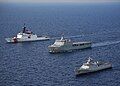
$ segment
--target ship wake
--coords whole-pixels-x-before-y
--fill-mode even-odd
[[[95,43],[91,46],[94,47],[99,47],[111,45],[120,43],[120,41],[109,41],[105,42]]]

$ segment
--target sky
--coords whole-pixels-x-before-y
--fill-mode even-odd
[[[120,2],[120,0],[0,0],[0,2],[5,3],[36,3],[49,2],[47,3],[52,2],[59,2],[57,3],[62,2],[74,2],[72,3],[77,2],[75,3],[79,2],[77,3],[85,2],[89,2],[87,3],[94,2]]]

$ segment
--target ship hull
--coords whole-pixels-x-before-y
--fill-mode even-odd
[[[24,38],[26,39],[19,38],[13,39],[15,38],[5,38],[5,40],[9,43],[15,43],[22,42],[26,42],[39,41],[43,41],[51,39],[49,38],[43,37],[40,37],[36,38],[32,39],[34,38]]]
[[[85,74],[90,73],[101,71],[103,70],[112,68],[112,66],[113,65],[110,64],[106,65],[104,67],[104,65],[94,69],[88,69],[84,70],[86,69],[82,70],[83,69],[79,70],[81,69],[77,70],[76,68],[75,73],[76,76]]]
[[[92,44],[93,43],[86,43],[86,44],[79,46],[73,46],[59,47],[54,47],[50,46],[48,47],[49,49],[49,53],[57,53],[66,52],[70,52],[75,50],[79,50],[89,48],[91,48]]]

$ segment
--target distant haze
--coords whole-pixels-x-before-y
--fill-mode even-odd
[[[0,0],[0,2],[5,3],[40,3],[44,2],[48,3],[46,2],[51,3],[49,2],[53,3],[51,2],[57,2],[55,3],[59,2],[57,3],[62,2],[72,2],[70,3],[74,2],[72,3],[77,2],[79,3],[84,2],[89,2],[87,3],[93,2],[91,3],[96,2],[119,2],[120,0]]]

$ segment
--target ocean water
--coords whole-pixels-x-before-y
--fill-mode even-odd
[[[103,3],[97,4],[99,3],[89,4],[77,4],[35,4],[31,5],[27,4],[0,4],[0,86],[119,86],[120,84],[120,27],[120,3]],[[65,38],[70,38],[74,41],[92,41],[93,45],[91,49],[79,50],[70,53],[66,53],[52,54],[48,53],[48,46],[54,43],[55,39],[47,41],[29,42],[12,44],[6,43],[5,38],[8,37],[12,37],[16,35],[20,31],[24,23],[26,23],[27,27],[35,33],[39,35],[48,35],[52,37],[60,37],[64,33]],[[111,69],[82,76],[76,77],[74,71],[75,68],[81,66],[89,56],[97,60],[103,60],[111,62],[113,64],[113,68]]]

